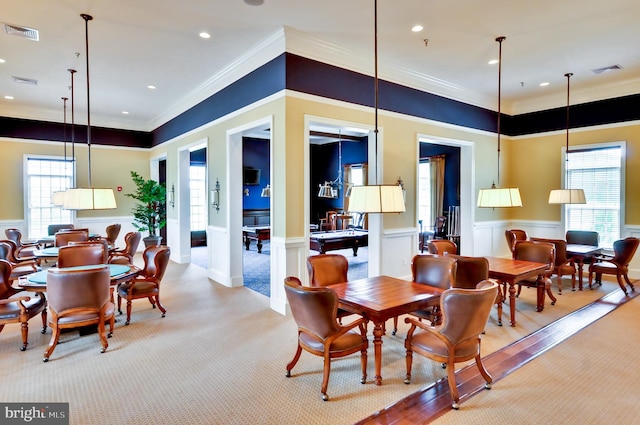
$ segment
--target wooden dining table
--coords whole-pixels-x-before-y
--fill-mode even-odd
[[[596,246],[576,244],[567,244],[566,252],[568,257],[578,266],[578,282],[579,290],[582,291],[583,289],[583,267],[585,260],[590,259],[602,252],[602,248]]]
[[[404,314],[421,309],[429,302],[439,298],[444,289],[387,276],[377,276],[329,285],[337,293],[339,300],[339,306],[344,309],[363,316],[374,323],[373,336],[375,364],[375,382],[377,386],[382,384],[381,370],[382,366],[382,336],[384,332],[384,325],[386,320]]]
[[[489,277],[495,279],[499,282],[508,284],[509,290],[510,324],[516,326],[516,284],[523,280],[540,275],[548,268],[549,264],[495,257],[486,257],[489,262]],[[540,312],[544,309],[545,291],[544,282],[540,281],[537,287],[537,311]]]

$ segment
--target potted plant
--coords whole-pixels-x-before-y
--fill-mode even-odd
[[[133,226],[138,230],[142,232],[148,232],[148,236],[143,239],[145,246],[149,246],[160,245],[161,237],[158,231],[166,225],[166,190],[164,186],[153,180],[146,180],[140,176],[137,172],[131,170],[131,177],[136,186],[136,192],[125,194],[125,196],[135,199],[137,203],[133,210],[134,219]]]

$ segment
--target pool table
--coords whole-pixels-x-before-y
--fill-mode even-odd
[[[270,240],[270,226],[243,226],[243,239],[247,252],[250,248],[250,244],[251,240],[257,240],[257,249],[258,253],[262,253],[263,240]]]
[[[368,232],[365,230],[342,230],[338,231],[312,232],[310,235],[310,249],[320,252],[321,255],[329,251],[350,248],[353,250],[353,255],[357,257],[357,251],[360,246],[368,246]]]

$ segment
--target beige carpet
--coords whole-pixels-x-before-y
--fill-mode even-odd
[[[637,399],[640,392],[640,369],[636,366],[640,348],[640,328],[637,323],[640,318],[640,299],[636,297],[629,302],[575,335],[568,340],[496,383],[490,391],[483,391],[463,403],[459,411],[451,411],[432,423],[440,425],[453,424],[533,424],[640,424],[640,404]]]
[[[403,322],[397,336],[383,338],[383,387],[373,385],[373,354],[370,348],[368,382],[364,385],[359,383],[359,357],[353,356],[333,361],[328,393],[331,401],[321,401],[322,359],[304,352],[290,379],[285,377],[285,366],[294,354],[296,343],[296,326],[292,319],[273,312],[266,297],[245,288],[227,288],[207,279],[205,270],[196,266],[171,264],[163,282],[162,297],[168,312],[165,318],[145,300],[134,301],[132,323],[126,327],[120,317],[107,352],[101,355],[97,334],[81,336],[76,332],[64,334],[49,363],[42,363],[41,358],[50,336],[39,334],[39,318],[30,322],[30,345],[26,352],[19,352],[20,338],[19,325],[8,325],[0,334],[0,358],[2,362],[0,400],[7,402],[70,402],[71,424],[99,424],[351,424],[447,375],[439,365],[422,358],[415,358],[412,385],[403,384],[405,366],[402,342],[407,329]],[[488,354],[616,288],[611,282],[593,291],[570,292],[565,281],[565,292],[554,306],[547,305],[543,313],[535,313],[535,290],[525,288],[518,302],[518,327],[497,326],[494,310],[484,341],[484,351]],[[521,383],[525,388],[502,388],[502,380],[490,394],[501,408],[511,405],[497,400],[513,392],[525,394],[532,390],[526,382]],[[588,353],[576,353],[575,360],[591,368]],[[579,394],[567,393],[565,403],[572,403]],[[474,408],[475,397],[463,405],[465,410]],[[558,380],[568,379],[558,369]],[[508,314],[506,310],[503,319],[508,325]],[[609,367],[624,367],[613,363]]]

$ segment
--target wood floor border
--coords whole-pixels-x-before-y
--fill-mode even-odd
[[[631,292],[628,297],[618,289],[523,338],[483,358],[483,362],[492,375],[494,383],[498,381],[614,310],[639,295],[640,291]],[[452,410],[447,379],[443,378],[434,383],[382,410],[360,421],[355,425],[407,425],[426,424]],[[461,402],[484,390],[484,382],[475,365],[471,364],[455,373]]]

